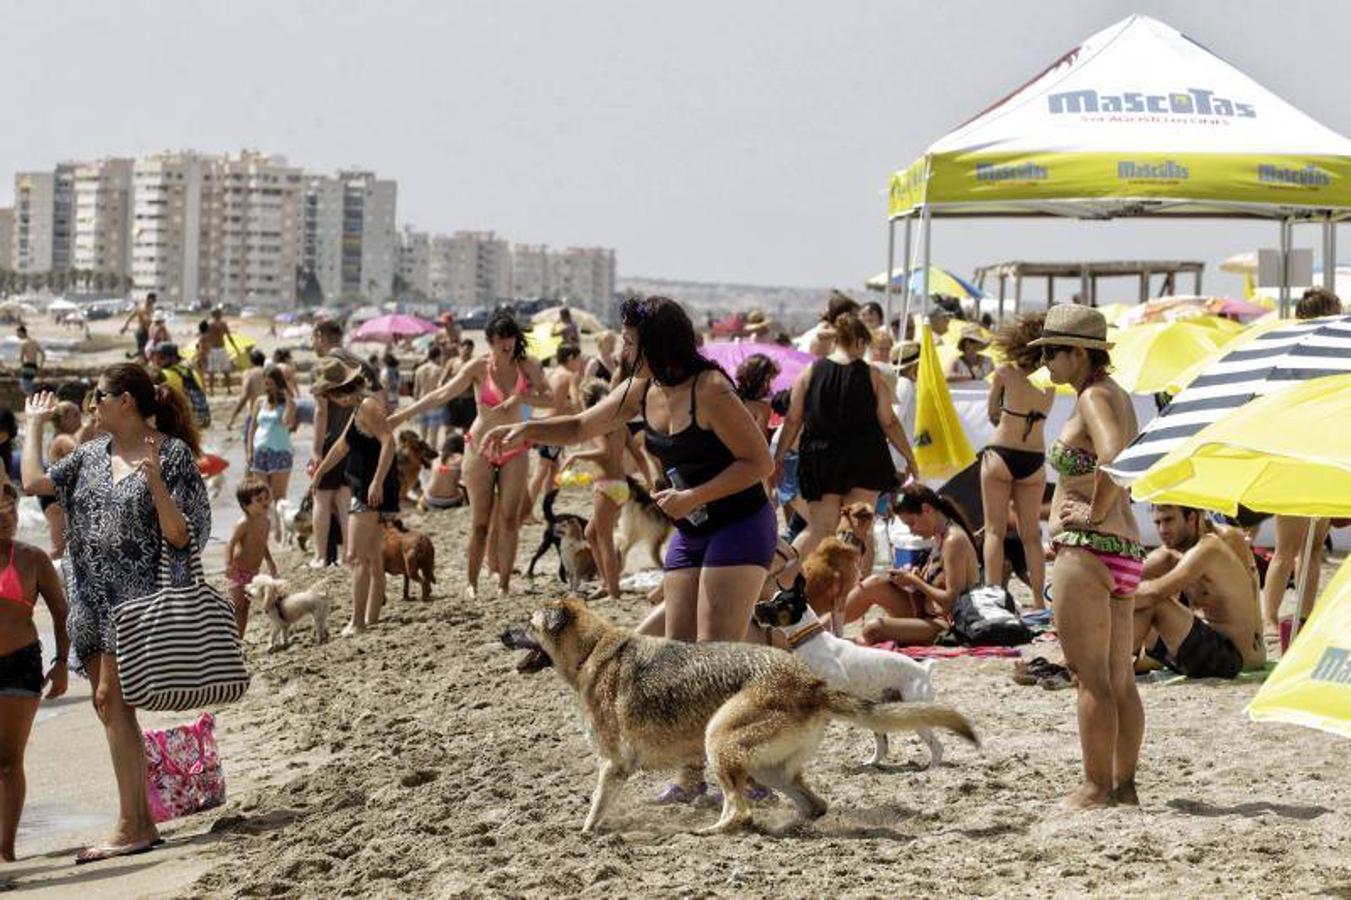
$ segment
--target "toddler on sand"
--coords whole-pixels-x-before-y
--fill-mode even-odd
[[[424,512],[428,509],[447,509],[460,507],[467,503],[466,491],[461,482],[461,466],[465,447],[463,435],[453,434],[446,437],[442,444],[440,457],[433,467],[431,479],[419,502],[420,507]]]
[[[231,598],[234,603],[238,634],[243,639],[249,613],[249,598],[245,590],[265,560],[272,577],[276,577],[278,572],[268,546],[270,526],[271,490],[266,482],[255,476],[250,475],[241,481],[236,491],[236,497],[245,514],[235,525],[225,549],[225,576]]]

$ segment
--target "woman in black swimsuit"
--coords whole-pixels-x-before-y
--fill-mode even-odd
[[[1024,546],[1035,609],[1044,607],[1045,559],[1041,544],[1040,514],[1046,477],[1044,423],[1054,400],[1054,388],[1036,388],[1028,378],[1041,364],[1040,348],[1027,345],[1041,336],[1044,316],[1039,314],[1013,319],[1000,328],[993,342],[1005,361],[997,367],[989,394],[989,418],[996,430],[982,455],[981,480],[984,522],[983,556],[986,576],[993,583],[1001,583],[1005,564],[1004,547],[1011,497],[1017,518],[1018,536]]]

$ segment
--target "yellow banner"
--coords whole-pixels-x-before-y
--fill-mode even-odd
[[[891,178],[888,213],[893,217],[912,212],[926,202],[937,204],[999,204],[1007,202],[1108,199],[1163,199],[1323,208],[1351,208],[1351,158],[1309,156],[1143,153],[1025,153],[1017,154],[959,153],[925,157]]]
[[[928,322],[921,326],[921,354],[918,367],[916,391],[916,419],[913,451],[923,479],[946,479],[965,469],[975,461],[975,456],[952,402],[943,368]]]

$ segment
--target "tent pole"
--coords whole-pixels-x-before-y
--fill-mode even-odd
[[[1292,623],[1289,646],[1293,646],[1301,621],[1303,598],[1308,587],[1309,569],[1307,563],[1312,557],[1312,553],[1320,527],[1321,518],[1310,518],[1308,522],[1308,530],[1300,559],[1299,574],[1296,587],[1296,604]]]
[[[1335,293],[1336,269],[1335,224],[1333,214],[1330,210],[1323,225],[1323,287]]]
[[[908,330],[911,300],[911,286],[910,279],[912,268],[912,231],[913,217],[912,213],[906,213],[903,243],[903,307],[900,331],[898,341],[904,341]]]
[[[884,327],[889,328],[892,316],[892,301],[893,289],[892,285],[894,264],[895,234],[895,219],[889,216],[888,223],[887,260],[884,277],[885,281],[885,314]]]
[[[929,313],[930,291],[930,285],[929,278],[931,262],[931,216],[929,203],[925,202],[923,209],[921,222],[924,251],[923,257],[921,310],[926,319]]]
[[[1023,281],[1021,271],[1014,275],[1015,282],[1014,293],[1014,311],[1015,315],[1021,315],[1021,306]]]
[[[1288,318],[1290,294],[1288,282],[1289,274],[1289,258],[1291,239],[1291,230],[1290,219],[1281,219],[1279,237],[1280,275],[1280,283],[1278,291],[1278,298],[1279,318]]]
[[[1007,276],[1001,274],[999,278],[999,322],[1002,326],[1004,320]]]

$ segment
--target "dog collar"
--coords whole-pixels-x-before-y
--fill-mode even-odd
[[[866,552],[866,544],[859,536],[850,531],[838,531],[836,537],[841,541],[857,549],[861,552]]]
[[[790,650],[794,650],[800,645],[810,640],[825,631],[823,623],[818,621],[810,626],[786,638]]]

